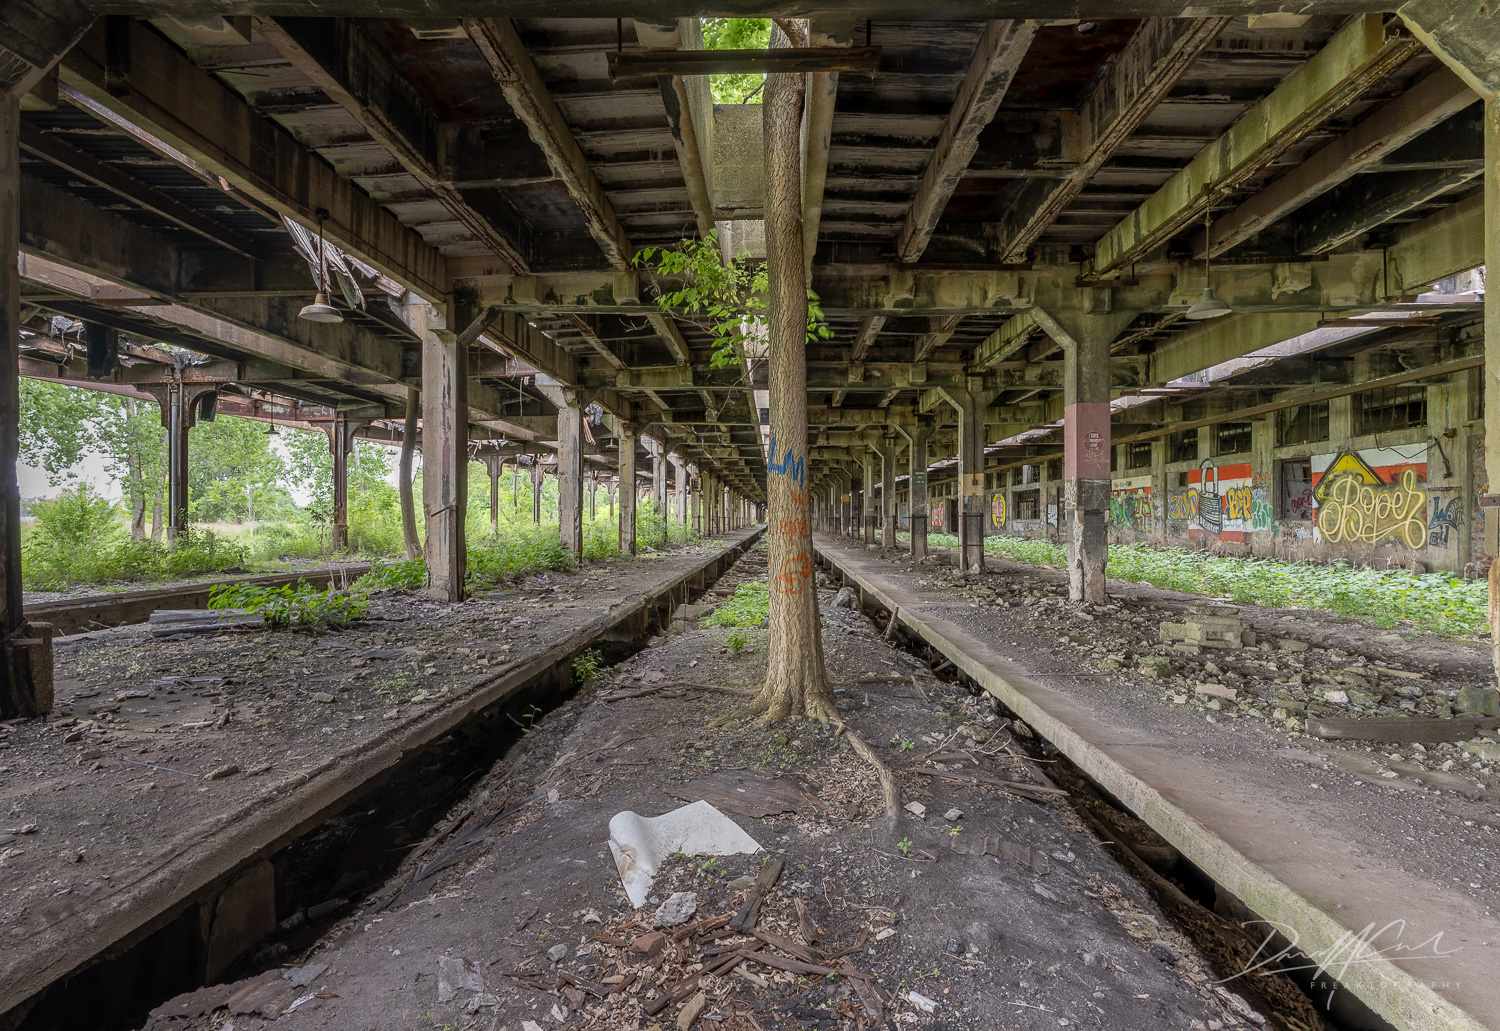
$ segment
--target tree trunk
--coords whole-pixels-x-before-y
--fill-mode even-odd
[[[767,678],[756,703],[769,722],[794,714],[829,720],[835,717],[834,697],[825,672],[813,562],[806,469],[807,413],[806,374],[807,290],[803,258],[804,245],[801,209],[801,125],[805,77],[785,73],[767,75],[764,95],[765,209],[768,284],[767,311],[771,451],[768,469],[768,552],[770,576],[769,609],[770,635]],[[780,28],[773,30],[773,46],[788,44]]]
[[[141,456],[135,444],[135,421],[137,416],[135,399],[126,397],[125,402],[127,437],[128,442],[126,459],[131,518],[131,539],[139,540],[145,536],[145,521],[146,495]]]
[[[422,548],[418,535],[413,488],[413,467],[416,442],[416,429],[420,414],[420,397],[418,389],[409,387],[407,391],[406,408],[399,462],[398,485],[405,555],[408,561],[422,557]]]

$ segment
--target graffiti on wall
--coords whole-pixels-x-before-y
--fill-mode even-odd
[[[1270,500],[1269,491],[1263,488],[1254,488],[1252,492],[1250,521],[1252,531],[1274,531],[1274,515]]]
[[[1167,519],[1172,522],[1181,523],[1196,523],[1198,512],[1198,493],[1197,488],[1190,488],[1169,492],[1167,500]]]
[[[1007,517],[1007,505],[1005,493],[996,493],[991,497],[990,514],[991,529],[998,531],[1005,529]]]
[[[1188,473],[1188,486],[1168,495],[1167,516],[1169,521],[1186,527],[1191,539],[1209,537],[1238,542],[1246,541],[1253,528],[1254,512],[1254,492],[1251,486],[1252,469],[1249,462],[1216,467],[1210,460],[1204,460],[1198,469]]]
[[[1389,541],[1417,550],[1429,542],[1425,449],[1422,461],[1416,463],[1395,448],[1340,452],[1333,456],[1318,456],[1313,459],[1314,498],[1317,503],[1316,529],[1323,539],[1331,543],[1372,546]]]
[[[1150,486],[1122,486],[1112,490],[1110,500],[1110,517],[1109,524],[1111,529],[1145,533],[1150,531],[1153,517]]]
[[[1458,532],[1459,520],[1463,517],[1461,497],[1454,497],[1446,501],[1440,498],[1431,498],[1431,511],[1428,521],[1428,545],[1434,547],[1445,548],[1449,546],[1450,534]]]

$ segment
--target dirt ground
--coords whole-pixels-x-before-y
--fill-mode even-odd
[[[1111,579],[1109,605],[1096,608],[1067,603],[1066,572],[988,558],[985,576],[965,579],[941,555],[916,564],[904,553],[882,553],[883,575],[922,597],[925,607],[978,636],[1003,644],[1015,664],[1044,683],[1060,684],[1101,711],[1118,712],[1128,724],[1195,742],[1197,751],[1227,765],[1244,765],[1273,780],[1309,811],[1362,828],[1357,839],[1391,865],[1449,885],[1488,916],[1500,911],[1500,741],[1490,732],[1466,741],[1425,745],[1321,740],[1305,734],[1308,717],[1449,716],[1463,689],[1491,686],[1494,676],[1487,642],[1381,629],[1367,622],[1311,611],[1238,606]],[[1236,618],[1252,633],[1248,647],[1191,652],[1160,640],[1160,624],[1205,616]],[[1233,700],[1204,692],[1204,687],[1231,689]]]
[[[399,591],[376,592],[367,619],[343,631],[316,634],[289,630],[154,640],[146,624],[99,631],[60,640],[55,654],[56,709],[48,718],[0,722],[0,975],[23,956],[62,936],[86,936],[101,911],[129,895],[165,864],[252,813],[263,803],[350,758],[457,697],[468,687],[559,641],[619,601],[675,578],[721,542],[631,562],[619,561],[532,577],[452,607]]]
[[[743,652],[731,650],[731,631],[683,621],[536,725],[445,820],[394,879],[309,950],[262,974],[174,1000],[152,1016],[150,1031],[253,1028],[448,1029],[666,1028],[687,1026],[741,1029],[899,1027],[961,1029],[1089,1027],[1127,1029],[1250,1027],[1264,1022],[1241,998],[1214,984],[1204,961],[1041,779],[992,703],[935,676],[921,661],[883,641],[881,628],[854,610],[834,607],[831,586],[822,592],[827,660],[845,719],[898,774],[906,800],[926,810],[889,827],[874,772],[828,727],[799,719],[768,727],[731,717],[763,678],[767,632],[748,629]],[[711,858],[674,856],[665,863],[642,910],[631,909],[606,846],[610,818],[623,810],[654,816],[708,797],[764,848],[757,854]],[[661,952],[647,952],[658,902],[690,892],[697,910],[687,924],[666,930]],[[759,876],[783,864],[748,934],[728,929]],[[764,574],[764,556],[752,552],[725,581]]]

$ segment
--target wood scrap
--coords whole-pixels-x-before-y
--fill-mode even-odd
[[[217,610],[158,610],[150,614],[149,621],[152,637],[157,638],[262,630],[266,628],[265,616],[240,609],[221,609]]]
[[[781,874],[784,866],[784,858],[778,856],[773,862],[762,868],[744,903],[728,924],[729,929],[749,934],[754,926],[763,898],[774,886]]]
[[[940,770],[918,769],[917,773],[924,776],[955,782],[990,786],[1015,793],[1036,801],[1043,801],[1057,797],[1066,796],[1067,792],[1061,789],[1010,781],[981,774],[957,773]]]

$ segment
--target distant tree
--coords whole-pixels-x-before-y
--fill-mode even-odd
[[[705,50],[738,49],[765,49],[769,40],[771,23],[769,19],[706,18],[701,21]],[[710,75],[710,86],[715,102],[725,104],[760,103],[765,77],[762,73],[735,73]]]
[[[189,452],[189,495],[193,519],[206,522],[248,522],[286,517],[295,505],[286,484],[286,462],[273,447],[263,425],[255,421],[221,415],[212,422],[199,421],[192,431]]]
[[[21,412],[20,454],[23,462],[43,468],[54,486],[78,479],[77,467],[86,455],[94,455],[102,460],[106,470],[122,485],[125,504],[131,518],[132,537],[143,537],[147,502],[154,502],[153,537],[159,536],[161,503],[166,473],[166,449],[158,406],[118,395],[25,378],[20,383]]]

